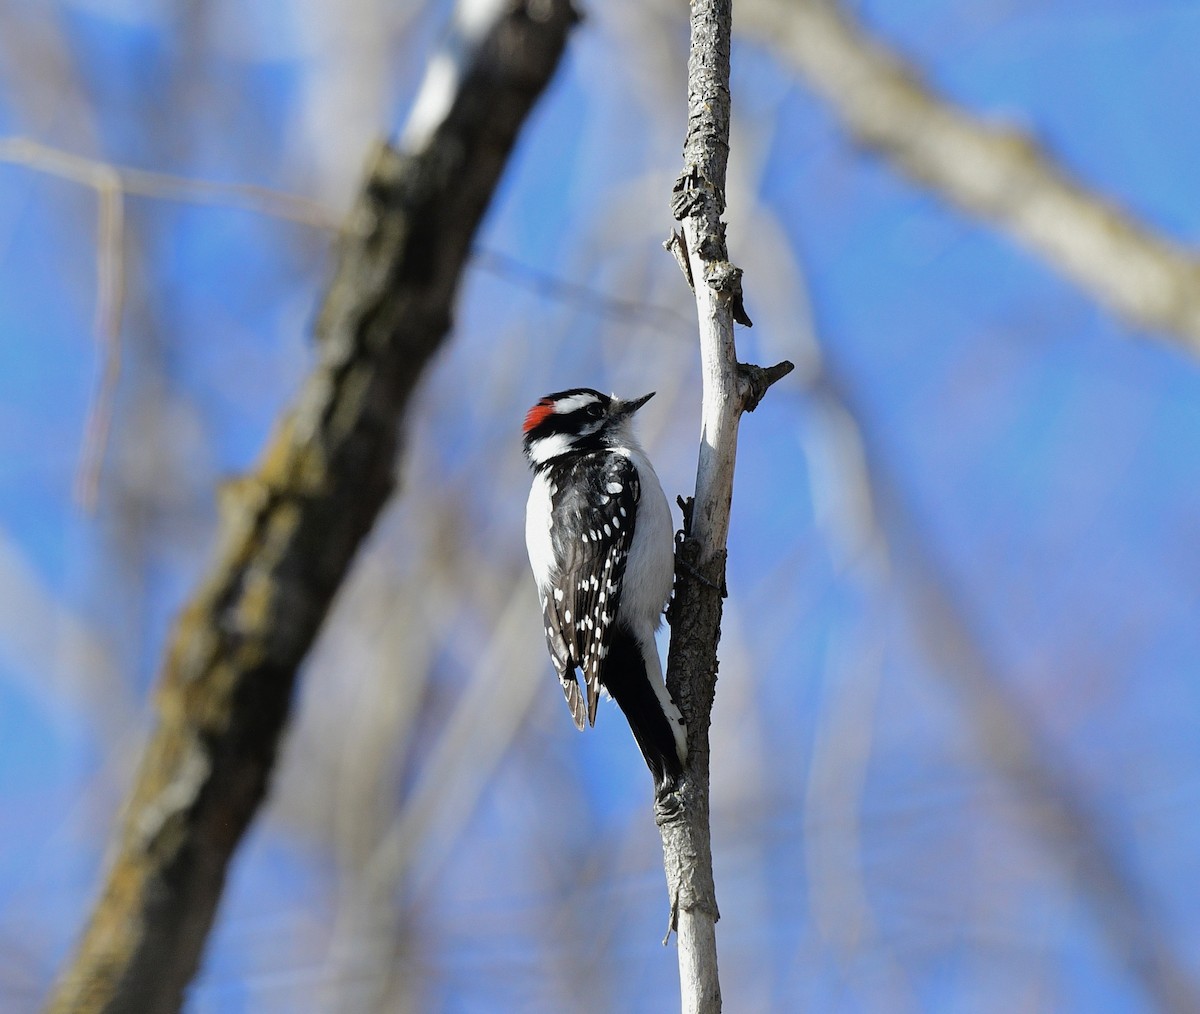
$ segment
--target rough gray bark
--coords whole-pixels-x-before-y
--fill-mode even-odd
[[[1103,303],[1134,322],[1175,337],[1194,354],[1200,353],[1200,256],[1152,230],[1072,178],[1031,137],[1011,127],[988,124],[937,95],[903,59],[866,35],[851,17],[830,0],[745,0],[743,27],[778,50],[795,65],[826,100],[855,139],[878,152],[915,181],[936,191],[961,209],[995,224]]]
[[[279,424],[255,471],[230,487],[224,499],[218,543],[209,573],[175,625],[158,690],[158,721],[137,773],[104,889],[76,955],[62,973],[48,1009],[57,1012],[127,1011],[142,1014],[177,1010],[197,964],[221,894],[228,863],[265,794],[298,669],[356,551],[393,488],[399,424],[423,369],[449,330],[452,304],[470,244],[526,116],[556,68],[575,15],[567,0],[530,0],[509,5],[475,51],[449,112],[420,152],[408,156],[386,145],[377,152],[343,237],[336,271],[316,326],[319,361],[296,401]]]
[[[689,759],[679,790],[655,803],[671,905],[670,925],[678,934],[682,1011],[712,1013],[722,1009],[714,925],[719,917],[713,878],[709,816],[709,730],[715,690],[729,519],[738,424],[742,413],[754,408],[770,385],[793,369],[789,362],[765,370],[738,364],[734,339],[734,320],[750,325],[741,301],[741,271],[729,262],[722,216],[729,144],[731,0],[692,0],[688,82],[689,125],[684,150],[684,170],[675,184],[671,210],[683,226],[667,243],[696,293],[704,392],[696,496],[685,508],[685,535],[678,548],[667,683],[688,722]]]

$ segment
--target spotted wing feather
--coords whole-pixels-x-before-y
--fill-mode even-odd
[[[641,489],[635,469],[627,456],[609,451],[584,455],[554,467],[551,473],[552,530],[554,534],[555,573],[542,602],[549,649],[575,723],[582,730],[585,717],[589,724],[594,724],[599,696],[601,664],[607,654],[618,609],[628,553],[633,538],[635,510]],[[574,669],[581,670],[586,690],[586,709]],[[577,537],[566,541],[559,533],[578,533]]]
[[[560,613],[552,594],[543,599],[542,604],[547,641],[552,661],[561,684],[569,710],[577,728],[581,730],[585,727],[587,711],[581,692],[575,664],[572,660],[572,648],[564,637],[564,628]]]

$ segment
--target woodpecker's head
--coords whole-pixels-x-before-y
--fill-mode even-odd
[[[524,451],[535,468],[561,455],[577,451],[597,450],[606,447],[635,445],[630,425],[631,416],[653,396],[654,392],[637,399],[624,401],[587,388],[577,388],[545,396],[528,411],[524,424]]]

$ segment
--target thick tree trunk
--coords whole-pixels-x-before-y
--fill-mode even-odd
[[[470,244],[527,114],[554,72],[575,14],[567,0],[507,4],[473,51],[446,112],[415,154],[384,146],[376,155],[343,236],[338,268],[317,323],[319,363],[276,430],[255,471],[229,488],[211,570],[175,625],[158,692],[158,721],[136,776],[104,890],[74,960],[64,969],[49,1008],[56,1012],[128,1011],[143,1014],[176,1010],[196,968],[222,892],[228,863],[265,794],[298,669],[354,556],[393,487],[399,425],[423,369],[449,330],[453,300]]]

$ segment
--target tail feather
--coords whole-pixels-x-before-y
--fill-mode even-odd
[[[652,680],[662,680],[658,672],[649,673],[637,641],[623,625],[617,625],[613,631],[607,654],[601,668],[600,680],[623,712],[659,790],[674,785],[682,775],[683,765],[675,730],[671,726],[671,721],[682,722],[672,701],[670,707],[673,714],[668,714]]]
[[[587,709],[584,703],[578,682],[573,671],[569,673],[560,673],[559,676],[566,701],[576,727],[580,732],[584,729],[587,716]]]

